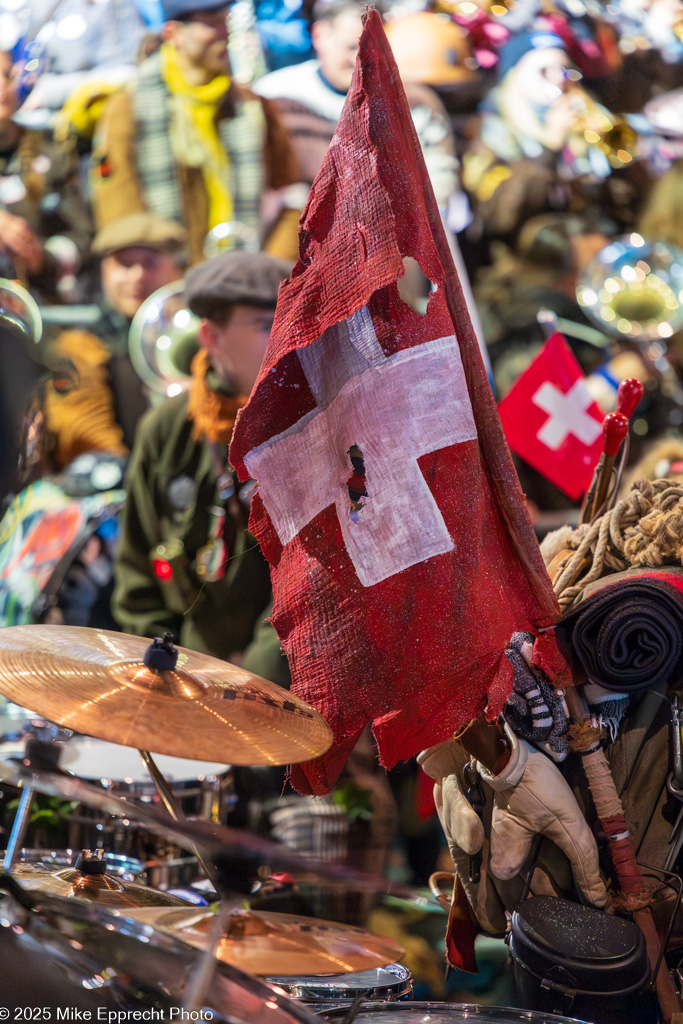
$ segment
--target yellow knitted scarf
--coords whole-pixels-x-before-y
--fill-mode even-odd
[[[113,394],[109,383],[107,367],[109,354],[104,345],[94,334],[81,330],[67,330],[59,335],[53,350],[57,355],[74,366],[78,383],[62,394],[51,384],[46,388],[44,411],[46,426],[52,440],[55,468],[62,469],[78,456],[89,451],[104,451],[117,455],[128,454],[123,439],[123,431],[116,419]]]
[[[177,50],[170,43],[163,43],[160,49],[162,76],[172,95],[173,115],[170,134],[174,153],[178,161],[185,166],[201,168],[208,197],[209,213],[209,228],[232,219],[233,204],[229,186],[230,166],[229,159],[218,134],[217,121],[218,107],[230,84],[228,75],[219,75],[205,85],[195,86],[188,83],[181,68]]]
[[[193,437],[197,440],[206,440],[227,445],[230,441],[237,413],[247,403],[247,395],[230,396],[213,389],[206,378],[212,369],[208,350],[201,349],[193,359],[191,368],[192,376],[188,406],[188,417],[194,421]]]

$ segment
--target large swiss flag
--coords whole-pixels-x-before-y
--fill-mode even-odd
[[[336,744],[323,758],[295,768],[291,778],[301,791],[325,792],[333,785],[361,730],[372,721],[382,763],[388,766],[452,735],[454,730],[482,712],[498,713],[512,685],[503,651],[512,632],[552,623],[556,604],[526,510],[441,223],[399,76],[378,13],[367,14],[353,81],[339,124],[301,220],[299,262],[282,289],[269,346],[250,400],[237,420],[229,457],[241,476],[258,480],[250,523],[271,565],[274,594],[273,620],[289,659],[295,691],[328,718]],[[435,287],[423,317],[401,301],[395,282],[404,274],[404,257],[414,257]]]
[[[604,415],[588,390],[582,370],[562,335],[555,332],[499,405],[499,412],[510,448],[573,500],[578,500],[588,489],[603,446],[602,426]]]

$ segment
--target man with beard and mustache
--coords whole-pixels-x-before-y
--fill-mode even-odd
[[[165,0],[161,49],[142,62],[133,81],[109,100],[97,128],[90,176],[94,209],[99,229],[122,215],[145,210],[181,223],[188,232],[190,263],[201,261],[206,234],[220,223],[241,222],[263,242],[267,251],[280,257],[296,255],[296,229],[301,207],[301,190],[290,189],[300,178],[287,135],[270,103],[251,94],[232,80],[227,49],[228,36],[226,0]],[[265,224],[265,204],[271,211]]]

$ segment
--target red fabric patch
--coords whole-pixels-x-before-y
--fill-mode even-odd
[[[565,658],[559,649],[554,631],[550,630],[544,632],[535,639],[532,660],[532,667],[539,670],[550,683],[557,688],[565,687],[574,685],[571,670]]]
[[[478,974],[474,943],[478,930],[463,886],[456,873],[454,877],[454,885],[446,932],[446,952],[447,962],[450,967],[470,973]]]
[[[587,490],[602,449],[602,424],[604,416],[596,402],[591,399],[583,383],[584,376],[579,365],[562,336],[556,332],[499,405],[499,412],[507,440],[512,450],[573,500],[578,500]]]
[[[254,498],[250,523],[271,565],[274,595],[273,621],[289,659],[294,691],[324,715],[334,731],[335,745],[322,759],[292,769],[292,782],[303,792],[325,793],[334,783],[355,740],[367,723],[372,721],[382,763],[388,766],[446,738],[485,709],[496,715],[509,695],[510,674],[497,681],[505,647],[513,631],[551,625],[558,611],[518,483],[443,230],[404,92],[377,12],[367,15],[353,81],[338,127],[309,199],[300,227],[300,260],[281,292],[269,346],[249,403],[238,416],[229,457],[243,480],[249,475],[244,459],[316,409],[317,402],[296,351],[338,336],[336,326],[366,308],[382,360],[456,334],[477,436],[418,457],[418,464],[453,543],[452,548],[363,587],[345,544],[335,504],[319,509],[292,539],[281,541],[263,497]],[[403,257],[413,256],[436,287],[423,318],[401,301],[395,283],[403,273]],[[319,479],[330,470],[317,452],[309,452],[303,466],[292,466],[293,479]],[[364,508],[373,508],[373,452],[362,448],[368,493]],[[448,395],[433,394],[449,416]],[[349,446],[338,441],[335,452],[341,462]],[[346,489],[350,468],[338,481]]]
[[[426,774],[419,764],[417,770],[415,800],[417,815],[420,820],[426,820],[434,816],[437,812],[436,805],[434,799],[434,780]]]

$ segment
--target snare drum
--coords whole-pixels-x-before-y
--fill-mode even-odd
[[[412,976],[409,970],[401,964],[396,963],[380,968],[341,975],[301,977],[269,977],[266,982],[278,990],[309,1005],[317,1013],[338,1007],[347,1006],[360,996],[367,1000],[379,1000],[386,1002],[409,999],[412,993]]]
[[[502,1007],[493,1007],[465,1004],[432,1003],[426,1002],[398,1003],[366,1002],[361,1004],[358,1012],[354,1018],[354,1024],[587,1024],[573,1018],[547,1013]],[[325,1011],[322,1015],[327,1021],[341,1023],[348,1012],[348,1006]]]

